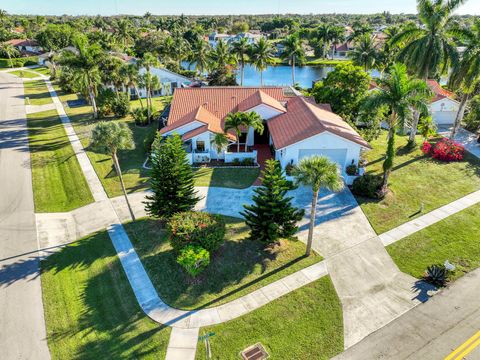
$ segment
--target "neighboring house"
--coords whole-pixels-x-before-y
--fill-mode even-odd
[[[437,125],[453,125],[457,114],[459,109],[459,104],[454,98],[454,93],[453,93],[442,88],[438,82],[434,80],[427,80],[427,84],[434,94],[435,96],[431,102],[429,107],[433,119]]]
[[[216,47],[217,43],[221,40],[229,44],[233,43],[243,38],[246,38],[249,45],[252,45],[258,42],[261,38],[265,37],[261,33],[255,32],[254,33],[250,32],[240,33],[236,35],[223,34],[215,32],[212,32],[208,37],[209,44],[214,48]]]
[[[349,52],[351,51],[353,47],[351,43],[347,42],[337,45],[332,45],[330,51],[330,55],[332,59],[343,60],[349,59],[348,58]]]
[[[23,39],[14,39],[7,41],[7,43],[13,45],[21,54],[26,55],[36,55],[42,53],[43,51],[42,49],[35,40]]]
[[[431,79],[427,81],[427,85],[434,94],[434,98],[430,102],[429,108],[433,121],[439,126],[453,125],[459,109],[459,103],[454,98],[454,93],[444,89],[442,87],[436,80]],[[370,81],[369,92],[378,89],[378,85],[373,81]]]
[[[189,155],[190,162],[207,162],[211,159],[220,159],[231,163],[235,158],[242,159],[248,157],[256,159],[255,149],[272,147],[274,159],[279,160],[283,167],[289,164],[295,164],[303,158],[313,155],[323,155],[336,162],[344,175],[346,167],[352,163],[358,164],[361,150],[370,148],[369,144],[348,124],[340,117],[332,112],[328,104],[316,104],[313,99],[299,96],[289,88],[273,87],[210,87],[206,88],[188,88],[178,89],[174,94],[166,126],[159,131],[165,136],[175,133],[181,135]],[[264,121],[265,129],[262,135],[254,132],[253,128],[243,129],[240,139],[242,152],[246,143],[248,147],[248,152],[236,153],[236,138],[232,131],[228,133],[230,145],[219,153],[211,143],[215,133],[224,133],[224,122],[227,115],[235,112],[256,112]]]

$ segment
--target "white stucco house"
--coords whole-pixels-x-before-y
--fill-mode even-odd
[[[304,97],[288,89],[277,87],[209,87],[205,88],[185,88],[177,89],[174,94],[166,126],[159,131],[162,135],[167,136],[176,133],[182,136],[191,162],[208,162],[213,159],[231,162],[235,159],[252,158],[257,161],[257,151],[266,151],[270,157],[279,160],[283,167],[289,164],[296,164],[303,158],[314,155],[323,155],[337,163],[344,176],[347,166],[353,162],[358,165],[362,149],[370,149],[369,144],[347,123],[339,116],[333,113],[328,104],[318,104],[311,98]],[[231,132],[227,132],[229,146],[218,152],[212,144],[212,140],[216,133],[224,133],[224,122],[227,115],[236,112],[256,112],[264,121],[265,129],[262,135],[249,128],[243,129],[240,139],[241,152],[236,152],[237,137]]]
[[[43,52],[43,50],[35,40],[25,39],[12,39],[7,41],[8,44],[10,44],[16,48],[20,53],[28,55],[32,54],[33,55],[39,54]]]

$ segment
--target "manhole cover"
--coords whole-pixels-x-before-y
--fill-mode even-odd
[[[266,359],[270,356],[268,354],[262,345],[262,344],[258,343],[254,345],[249,347],[241,352],[241,355],[242,359],[247,360],[261,360]]]

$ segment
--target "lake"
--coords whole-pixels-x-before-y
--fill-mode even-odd
[[[295,69],[295,80],[302,88],[311,88],[314,81],[325,78],[329,72],[334,70],[334,66],[323,66],[297,66]],[[271,65],[263,73],[263,82],[265,86],[288,86],[292,84],[291,71],[291,66],[283,65]],[[244,74],[244,86],[260,86],[260,73],[250,64],[246,64]],[[371,75],[374,77],[379,77],[380,73],[373,69]],[[237,81],[240,85],[240,69],[237,72]],[[188,64],[183,65],[188,69]],[[190,68],[194,69],[194,64]]]

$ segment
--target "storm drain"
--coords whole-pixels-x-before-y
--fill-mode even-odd
[[[241,355],[242,359],[247,360],[261,360],[266,359],[270,356],[268,354],[262,345],[262,344],[258,343],[254,345],[249,347],[241,352]]]

